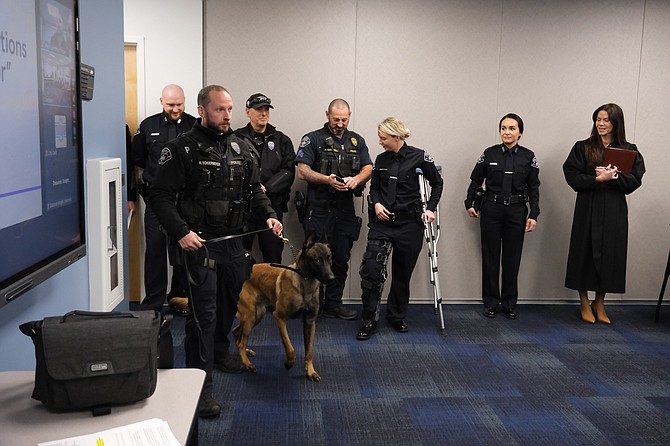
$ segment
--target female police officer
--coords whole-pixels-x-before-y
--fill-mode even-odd
[[[524,128],[522,119],[518,115],[511,113],[504,116],[499,123],[499,127],[502,143],[486,149],[479,159],[470,176],[471,183],[468,189],[465,204],[468,214],[475,219],[480,216],[479,206],[474,204],[477,190],[486,180],[486,189],[481,205],[482,294],[485,307],[484,316],[491,318],[495,317],[500,305],[505,316],[509,319],[516,319],[517,315],[515,310],[518,294],[517,280],[525,232],[531,232],[536,228],[539,212],[539,169],[534,152],[517,144]],[[499,286],[501,254],[502,243],[502,291]],[[530,205],[530,214],[528,214],[527,201]]]
[[[423,228],[422,219],[432,222],[435,218],[435,211],[443,189],[443,181],[431,157],[424,150],[409,146],[404,141],[411,133],[398,118],[388,117],[378,127],[379,144],[385,149],[375,160],[370,191],[370,217],[367,247],[360,268],[364,323],[357,334],[358,340],[367,340],[376,332],[380,309],[381,294],[386,277],[386,263],[393,248],[391,288],[387,299],[386,319],[397,332],[405,333],[408,329],[404,321],[408,308],[410,293],[409,286],[411,275],[422,247]],[[431,187],[426,213],[422,215],[417,168],[421,169]]]

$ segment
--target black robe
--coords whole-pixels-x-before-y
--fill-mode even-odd
[[[630,174],[619,173],[619,178],[603,183],[595,182],[595,167],[590,165],[585,158],[585,141],[578,141],[573,147],[563,166],[564,175],[568,184],[577,192],[571,235],[565,283],[565,287],[576,290],[589,290],[603,292],[624,293],[625,289],[628,233],[628,213],[626,195],[640,187],[645,169],[643,158],[639,151]],[[638,150],[635,145],[629,144],[621,148]]]

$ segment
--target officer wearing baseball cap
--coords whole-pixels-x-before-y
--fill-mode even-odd
[[[275,108],[271,104],[271,99],[264,95],[265,94],[257,93],[250,96],[246,102],[246,109],[253,108],[257,110],[266,106],[271,109]]]
[[[250,122],[245,126],[235,131],[236,135],[249,141],[257,151],[257,161],[260,167],[261,187],[270,200],[279,220],[283,222],[283,212],[288,211],[287,205],[295,175],[295,168],[293,163],[295,156],[294,146],[289,137],[269,124],[270,110],[274,108],[269,97],[261,93],[255,93],[246,100],[246,113]],[[258,234],[260,248],[264,263],[282,263],[283,242],[267,230]],[[248,223],[247,230],[251,231],[268,227],[263,218],[256,218],[253,214]],[[247,249],[251,250],[253,246],[254,236],[247,237]]]

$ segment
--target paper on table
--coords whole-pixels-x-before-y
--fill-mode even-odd
[[[180,446],[180,444],[174,436],[166,421],[156,418],[148,420],[98,432],[91,434],[68,438],[60,440],[39,443],[38,446],[154,446]]]

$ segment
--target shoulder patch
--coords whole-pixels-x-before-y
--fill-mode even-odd
[[[536,157],[533,157],[531,161],[531,167],[539,169],[539,165]]]
[[[297,151],[296,156],[298,158],[302,158],[304,154],[302,148],[301,148]]]
[[[234,152],[238,155],[242,152],[241,151],[240,147],[238,143],[234,141],[233,140],[230,144]]]
[[[477,164],[480,164],[484,162],[485,160],[485,155],[483,152],[477,162]]]
[[[311,143],[310,139],[306,134],[302,139],[300,145],[301,148],[303,148]]]
[[[434,163],[434,160],[431,155],[430,155],[426,152],[424,152],[424,160],[425,162]]]
[[[172,159],[172,154],[169,148],[168,147],[164,147],[161,152],[160,157],[158,163],[159,165],[163,165],[165,164]]]

